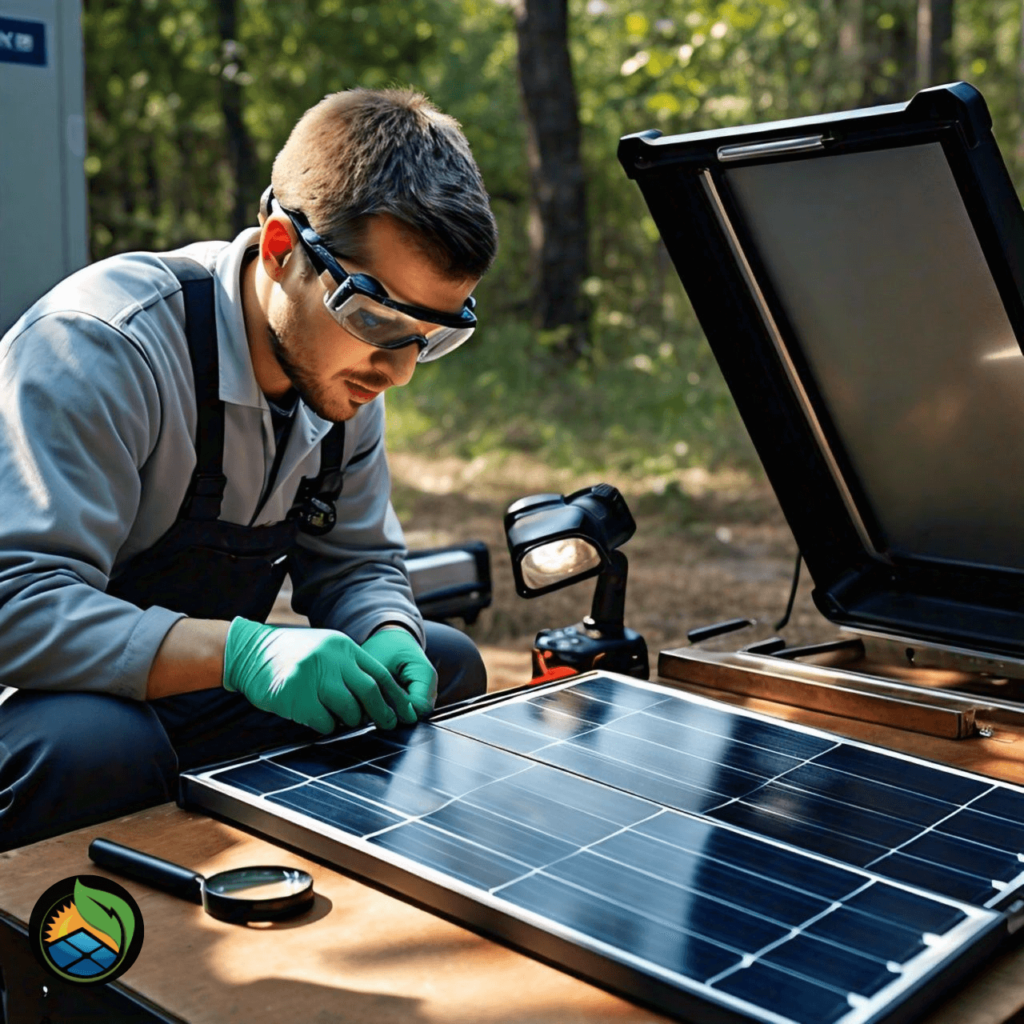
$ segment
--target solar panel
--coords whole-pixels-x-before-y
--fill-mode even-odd
[[[188,775],[183,784],[184,801],[263,831],[670,1013],[710,1020],[844,1024],[903,1019],[992,950],[1007,932],[1007,914],[1024,882],[1024,790],[622,676],[596,673],[444,714],[410,729],[387,733],[370,730]]]

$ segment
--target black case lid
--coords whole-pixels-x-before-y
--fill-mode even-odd
[[[973,87],[960,83],[923,91],[906,104],[674,137],[645,133],[622,138],[618,158],[643,192],[815,581],[814,600],[823,613],[838,625],[1017,656],[1024,654],[1024,441],[1024,214],[995,143],[985,102]]]

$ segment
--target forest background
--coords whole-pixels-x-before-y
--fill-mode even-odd
[[[396,478],[395,503],[415,545],[483,535],[501,563],[501,505],[518,494],[608,480],[626,491],[642,524],[632,557],[652,559],[644,584],[631,576],[631,609],[652,645],[675,642],[693,621],[738,613],[768,615],[784,606],[794,548],[709,350],[636,186],[627,179],[614,155],[621,135],[652,128],[671,134],[905,100],[923,86],[964,78],[983,91],[992,113],[996,135],[1018,190],[1024,178],[1024,11],[1020,0],[723,0],[381,0],[83,0],[91,259],[133,249],[167,250],[200,238],[228,238],[252,222],[274,155],[301,113],[328,92],[358,86],[412,85],[461,122],[492,197],[501,235],[500,258],[476,291],[481,326],[471,344],[451,358],[419,368],[413,387],[389,393],[388,431]],[[476,629],[484,642],[518,642],[542,624],[562,626],[585,610],[582,597],[543,599],[528,613],[497,577],[495,607]],[[797,630],[815,631],[816,614],[806,599],[794,619]],[[707,575],[717,562],[734,570]]]

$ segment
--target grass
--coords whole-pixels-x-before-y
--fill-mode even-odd
[[[602,472],[631,482],[654,501],[685,503],[682,475],[695,468],[714,470],[729,466],[757,473],[757,461],[724,382],[703,340],[691,339],[645,346],[653,351],[615,358],[607,357],[571,366],[541,345],[529,325],[509,323],[481,330],[465,348],[440,361],[419,367],[411,387],[388,393],[389,449],[471,459],[483,455],[524,452],[552,467],[582,474]]]
[[[703,340],[645,341],[636,334],[632,354],[569,367],[559,361],[524,324],[510,324],[482,331],[460,352],[417,370],[412,386],[388,393],[388,448],[392,452],[393,502],[413,547],[428,547],[472,538],[486,541],[491,553],[494,601],[469,632],[479,642],[519,652],[512,681],[528,673],[527,652],[538,629],[577,621],[590,605],[592,586],[570,587],[534,601],[524,601],[515,594],[501,521],[510,501],[527,494],[551,491],[562,493],[605,480],[622,490],[638,525],[626,551],[631,566],[626,621],[646,637],[651,651],[684,643],[687,627],[744,614],[774,622],[785,605],[792,564],[793,542],[771,494],[726,387]]]

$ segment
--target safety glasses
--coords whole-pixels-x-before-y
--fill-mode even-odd
[[[392,350],[415,344],[419,346],[418,362],[428,362],[440,358],[460,346],[472,335],[477,321],[474,312],[475,300],[471,295],[458,315],[398,302],[391,298],[381,283],[367,274],[350,274],[342,268],[303,214],[287,210],[278,203],[278,207],[290,218],[304,248],[327,291],[324,300],[325,307],[334,320],[356,338],[375,347]]]

